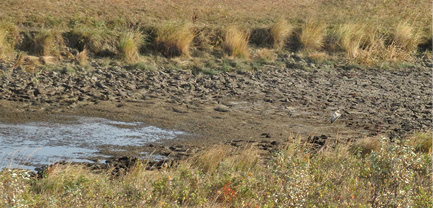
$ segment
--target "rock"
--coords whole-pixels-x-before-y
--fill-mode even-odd
[[[220,106],[213,109],[216,111],[221,112],[229,112],[230,110],[228,107],[224,106]]]
[[[263,133],[262,132],[261,137],[267,138],[271,138],[271,134],[269,133]]]

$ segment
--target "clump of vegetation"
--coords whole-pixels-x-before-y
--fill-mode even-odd
[[[326,26],[323,22],[316,22],[309,20],[302,26],[302,30],[299,39],[302,46],[305,51],[315,51],[321,49],[324,45],[325,38],[326,34],[325,32]]]
[[[432,147],[433,136],[432,132],[418,132],[420,133],[416,133],[410,137],[409,138],[410,144],[414,147],[416,151],[420,151],[426,153],[431,153]]]
[[[366,34],[368,34],[366,38],[366,44],[355,59],[357,62],[366,65],[372,65],[377,63],[381,61],[389,61],[391,56],[392,57],[393,57],[393,53],[389,53],[389,49],[386,44],[386,35],[380,32],[378,28],[368,28],[366,32]]]
[[[49,29],[47,30],[43,30],[36,34],[34,38],[35,47],[35,51],[37,55],[44,56],[52,56],[59,57],[61,52],[64,50],[65,46],[64,40],[62,36],[62,32],[57,30]]]
[[[118,49],[119,35],[117,31],[108,29],[104,27],[77,26],[70,32],[77,40],[75,44],[75,47],[79,46],[79,48],[87,48],[88,51],[94,54],[101,54],[99,55],[111,54],[112,55],[117,54]]]
[[[122,34],[120,38],[119,45],[120,53],[123,59],[128,63],[134,63],[138,61],[139,59],[139,50],[141,46],[142,46],[144,42],[144,38],[142,33],[137,31],[133,32],[129,32]]]
[[[17,27],[14,24],[10,23],[3,22],[1,23],[0,24],[0,59],[10,59],[14,56],[15,52],[14,48],[16,43],[19,41],[19,31]]]
[[[5,8],[0,17],[4,21],[9,21],[8,26],[0,25],[0,55],[2,59],[14,57],[14,47],[37,56],[58,56],[59,52],[63,58],[74,59],[68,52],[75,50],[81,51],[86,47],[89,54],[96,58],[105,57],[118,57],[129,64],[141,61],[137,59],[141,42],[123,31],[140,30],[153,47],[146,47],[146,55],[152,56],[162,54],[169,58],[180,56],[205,59],[209,57],[216,60],[221,59],[220,45],[227,56],[249,59],[248,41],[254,44],[252,51],[272,47],[279,56],[300,50],[308,56],[318,51],[328,55],[324,58],[343,58],[339,52],[344,51],[348,60],[357,64],[374,66],[410,62],[416,57],[426,56],[431,48],[431,27],[430,2],[426,0],[401,2],[393,5],[390,1],[364,0],[347,2],[343,4],[337,1],[324,2],[320,0],[282,1],[271,4],[251,0],[243,2],[249,7],[234,2],[208,1],[206,8],[199,2],[192,2],[188,0],[180,0],[176,8],[166,2],[154,3],[150,1],[131,0],[118,5],[114,10],[103,2],[93,1],[86,4],[71,4],[66,0],[46,2],[38,0],[15,5],[14,0],[2,0],[0,4],[0,8]],[[19,32],[12,32],[11,28],[18,28],[22,31],[30,31],[39,33],[29,41],[24,34],[21,41]],[[235,25],[248,30],[242,30],[230,27],[223,31],[219,28],[225,28],[226,24]],[[292,31],[298,32],[290,43]],[[69,49],[65,52],[63,41]],[[395,20],[404,20],[396,25]],[[64,31],[61,35],[57,34],[59,30]],[[417,53],[419,48],[423,54]],[[192,24],[183,24],[192,21]]]
[[[85,47],[82,51],[77,54],[76,53],[75,60],[76,62],[81,65],[87,65],[88,61],[88,51]]]
[[[230,56],[235,57],[244,58],[248,59],[250,54],[248,48],[249,32],[243,31],[238,28],[239,27],[234,26],[230,26],[225,30],[225,34],[224,34],[222,46],[224,51]]]
[[[281,49],[284,45],[291,34],[293,30],[293,27],[284,19],[280,19],[272,25],[270,29],[270,33],[271,35],[274,48],[279,49]]]
[[[342,50],[346,52],[347,56],[350,58],[355,58],[359,56],[360,52],[360,51],[365,43],[367,36],[365,30],[366,30],[366,26],[358,24],[344,24],[339,27],[337,31],[338,45]]]
[[[240,149],[229,146],[214,146],[172,167],[164,166],[159,170],[147,171],[145,162],[137,162],[133,168],[120,177],[113,177],[109,172],[97,173],[83,166],[71,165],[59,165],[49,168],[41,179],[32,178],[25,172],[17,172],[6,169],[0,173],[0,207],[18,207],[22,206],[37,207],[55,206],[128,207],[330,207],[338,206],[357,207],[432,207],[432,194],[431,179],[433,171],[431,166],[432,158],[430,152],[418,151],[412,144],[412,138],[394,142],[384,137],[364,139],[354,144],[326,144],[320,151],[315,151],[301,139],[294,138],[277,152],[271,155],[266,155],[254,146]]]
[[[361,153],[362,155],[366,155],[371,153],[371,152],[380,150],[381,145],[379,137],[366,137],[368,138],[363,138],[355,142],[356,143],[352,145],[351,150],[355,152]]]
[[[415,52],[420,42],[421,37],[414,27],[410,25],[406,22],[402,22],[398,24],[397,24],[394,29],[392,33],[392,35],[393,43],[399,48],[403,51],[408,53],[410,54]]]
[[[158,49],[166,56],[182,56],[180,55],[189,56],[190,54],[190,47],[195,35],[191,29],[190,25],[186,24],[181,25],[172,23],[174,24],[167,24],[163,25],[158,28],[156,41]]]

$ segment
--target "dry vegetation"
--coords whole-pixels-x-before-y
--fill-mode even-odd
[[[0,173],[0,206],[5,207],[137,207],[350,207],[432,207],[431,133],[414,134],[410,139],[391,143],[388,138],[380,137],[365,139],[353,144],[325,144],[324,148],[318,151],[311,151],[311,147],[299,139],[292,139],[277,153],[265,158],[261,156],[261,152],[253,147],[242,149],[224,146],[212,147],[174,166],[152,171],[146,170],[146,164],[139,162],[123,176],[113,178],[109,173],[95,173],[84,167],[72,165],[55,166],[47,170],[42,179],[30,178],[25,171],[5,170]]]
[[[122,57],[127,63],[134,63],[139,61],[139,52],[140,48],[143,44],[144,40],[143,36],[141,32],[135,31],[131,32],[127,32],[121,35],[119,43],[119,50]]]
[[[181,56],[179,55],[189,56],[190,52],[190,47],[192,42],[194,38],[194,34],[190,26],[186,24],[182,25],[175,24],[166,24],[159,27],[158,28],[156,43],[159,49],[164,55],[169,56]]]
[[[226,29],[223,42],[223,48],[226,53],[230,56],[235,57],[244,58],[248,59],[250,54],[248,48],[249,32],[245,31],[243,31],[235,26],[231,26]]]
[[[325,38],[326,34],[326,26],[324,23],[320,22],[316,22],[309,20],[302,26],[301,33],[299,37],[303,50],[308,51],[316,51],[321,49],[324,45]]]
[[[169,2],[160,0],[154,1],[132,0],[128,1],[110,0],[73,1],[61,0],[50,1],[46,0],[5,0],[0,2],[0,8],[8,8],[0,10],[0,50],[0,59],[10,60],[19,49],[31,55],[48,55],[66,59],[75,59],[63,50],[67,47],[81,51],[86,47],[89,57],[116,57],[128,63],[134,64],[144,59],[140,56],[162,54],[167,57],[181,56],[185,58],[221,58],[223,53],[233,57],[248,58],[252,51],[257,51],[270,45],[254,45],[247,41],[269,42],[277,54],[292,52],[307,52],[307,56],[319,57],[316,54],[328,54],[320,57],[338,57],[366,65],[376,65],[383,62],[396,63],[400,61],[412,61],[418,50],[431,49],[431,27],[430,2],[426,0],[414,1],[404,1],[348,0],[343,4],[338,0],[310,0],[290,1],[278,0],[271,3],[264,1],[219,1],[213,0],[204,2],[188,0]],[[37,34],[30,35],[33,45],[20,38],[19,34]],[[254,31],[263,27],[265,33],[250,33],[244,31]],[[237,29],[227,25],[238,25]],[[124,31],[135,31],[130,34]],[[251,37],[257,34],[261,37]]]
[[[273,24],[270,30],[271,35],[274,48],[279,49],[283,48],[285,44],[292,32],[293,28],[285,19],[281,19],[279,20]]]

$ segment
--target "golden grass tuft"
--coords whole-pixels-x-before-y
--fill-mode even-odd
[[[373,151],[378,151],[380,150],[381,144],[378,137],[367,137],[359,140],[351,146],[352,153],[353,152],[358,152],[358,151],[363,155],[365,155],[370,153]]]
[[[88,63],[88,50],[85,48],[84,47],[83,51],[79,52],[75,57],[75,60],[78,64],[83,65],[87,65]]]
[[[68,190],[74,189],[78,191],[82,191],[86,195],[87,193],[91,194],[96,191],[102,193],[109,190],[104,189],[108,187],[108,178],[106,174],[95,174],[89,169],[79,165],[65,164],[67,165],[55,165],[48,168],[45,173],[45,177],[44,177],[38,181],[37,185],[34,186],[34,190],[46,196],[52,195],[57,193],[68,192]],[[71,197],[70,195],[65,197]]]
[[[302,26],[302,30],[299,38],[300,42],[301,43],[304,50],[309,51],[313,51],[321,49],[324,45],[325,38],[326,34],[326,25],[322,22],[316,22],[309,20]]]
[[[225,166],[233,170],[240,171],[247,171],[257,169],[257,166],[260,159],[260,155],[258,149],[252,146],[252,147],[239,150],[238,151],[237,153],[231,156],[226,158],[223,162]]]
[[[224,51],[229,55],[233,57],[245,58],[248,59],[250,55],[249,52],[248,48],[249,32],[243,31],[238,28],[234,26],[229,26],[226,30],[224,36],[224,38],[222,46]]]
[[[166,56],[179,56],[183,55],[189,57],[191,44],[195,36],[191,29],[190,25],[186,24],[181,25],[177,24],[165,24],[158,28],[156,41],[158,49]]]
[[[411,144],[411,146],[415,147],[415,150],[418,151],[422,152],[427,153],[432,151],[432,144],[433,136],[432,132],[418,132],[408,138],[409,140],[409,144]]]
[[[34,39],[35,47],[35,51],[38,55],[43,56],[54,56],[59,57],[61,52],[65,47],[65,45],[61,32],[56,30],[50,29],[48,30],[43,30],[37,34],[36,35]]]
[[[139,50],[143,43],[144,39],[143,35],[142,33],[138,31],[133,31],[135,32],[128,32],[124,34],[122,34],[120,38],[119,45],[120,54],[124,60],[128,63],[134,63],[138,61],[139,61]]]
[[[359,56],[361,48],[365,41],[366,37],[365,29],[365,25],[357,24],[344,24],[339,27],[337,31],[338,45],[342,50],[346,52],[348,57],[350,58],[354,58]]]
[[[287,20],[283,19],[280,19],[272,25],[270,29],[270,33],[272,37],[273,47],[277,49],[283,48],[288,38],[291,34],[293,30],[293,26],[288,23]]]
[[[412,53],[415,52],[421,40],[421,37],[414,27],[410,25],[406,22],[403,22],[396,25],[392,34],[393,43],[398,47],[404,51],[408,53]]]
[[[406,23],[401,23],[396,26],[391,34],[382,32],[380,28],[376,27],[364,27],[365,31],[365,38],[362,39],[361,50],[359,51],[359,55],[355,58],[360,64],[369,65],[380,65],[386,62],[394,63],[400,61],[409,60],[413,59],[413,54],[416,50],[421,40],[419,35],[414,29],[414,28]]]
[[[0,58],[6,58],[10,57],[13,50],[12,44],[9,43],[7,39],[7,31],[3,29],[0,29]]]
[[[13,57],[15,53],[14,47],[17,42],[19,39],[19,33],[18,28],[14,24],[3,22],[4,23],[0,23],[0,59],[9,59]]]
[[[229,155],[229,151],[226,146],[217,146],[205,151],[202,153],[198,155],[193,158],[192,166],[194,166],[206,173],[211,173],[215,172],[218,167],[223,160]]]
[[[373,65],[383,61],[383,60],[387,60],[387,62],[390,58],[389,57],[393,56],[393,53],[388,53],[388,49],[385,43],[386,43],[386,36],[380,32],[378,28],[367,28],[366,31],[367,36],[366,38],[366,42],[359,54],[355,59],[358,63],[366,65]]]

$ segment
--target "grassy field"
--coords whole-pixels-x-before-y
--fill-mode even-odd
[[[388,138],[380,137],[363,139],[351,144],[325,144],[324,148],[313,152],[311,146],[295,138],[289,140],[282,150],[264,158],[256,148],[235,149],[229,146],[214,146],[174,166],[152,171],[146,170],[146,164],[139,162],[123,176],[113,177],[109,172],[97,174],[81,166],[55,166],[49,169],[41,179],[30,178],[24,171],[3,170],[0,174],[0,206],[5,207],[432,207],[432,159],[431,155],[432,137],[431,133],[418,133],[400,142],[390,142]]]
[[[431,2],[426,0],[386,0],[382,1],[374,0],[323,0],[227,1],[203,1],[181,0],[174,1],[120,0],[92,0],[88,1],[48,0],[5,0],[0,2],[0,52],[0,59],[14,61],[18,52],[34,56],[52,56],[64,61],[74,61],[84,65],[89,57],[105,57],[114,58],[129,64],[154,65],[155,56],[161,56],[170,62],[173,58],[188,62],[186,68],[213,68],[220,59],[238,59],[247,63],[256,62],[273,63],[278,55],[294,52],[314,61],[341,59],[354,63],[373,66],[382,63],[412,62],[414,57],[425,55],[426,50],[431,50],[432,33],[431,28],[432,19],[430,12]]]

